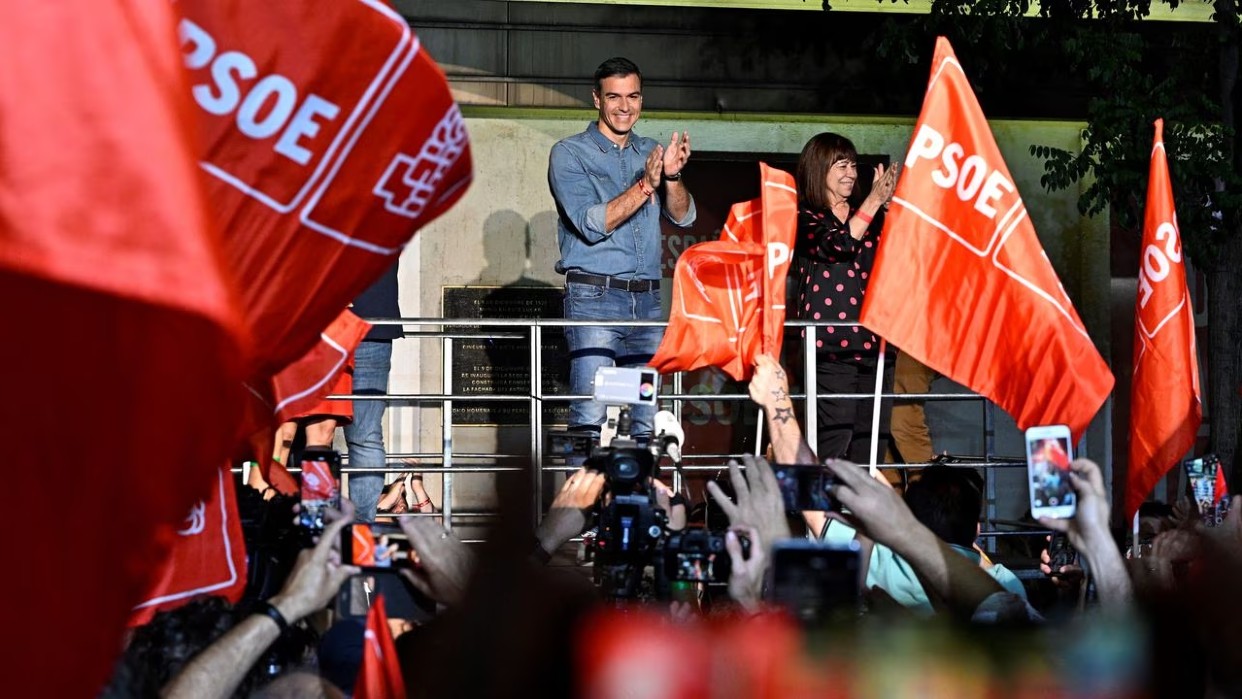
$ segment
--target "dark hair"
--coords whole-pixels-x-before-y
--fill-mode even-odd
[[[857,152],[855,146],[848,138],[835,133],[825,132],[816,135],[806,143],[798,159],[795,176],[799,203],[816,208],[827,208],[829,204],[826,182],[827,172],[835,163],[844,160],[857,162]]]
[[[641,72],[636,64],[624,57],[613,57],[600,64],[594,75],[594,91],[598,94],[602,89],[602,80],[611,77],[624,77],[630,75],[637,76],[641,85],[642,77]]]
[[[155,697],[200,652],[215,642],[249,614],[234,607],[223,598],[214,596],[197,599],[173,610],[157,613],[149,623],[135,629],[126,650],[119,660],[112,679],[100,697]],[[248,671],[237,690],[237,696],[248,696],[253,690],[271,680],[273,675],[268,664],[270,651]],[[306,644],[305,639],[295,642],[301,645],[293,651],[299,654]],[[289,639],[283,638],[275,645],[283,648]],[[293,634],[300,637],[304,634],[300,630]]]
[[[977,528],[983,503],[978,474],[971,469],[937,465],[923,469],[919,479],[908,486],[905,495],[905,500],[915,517],[938,537],[948,543],[968,547],[972,545],[977,537]]]

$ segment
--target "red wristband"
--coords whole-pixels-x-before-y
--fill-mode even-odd
[[[860,209],[855,212],[854,217],[862,221],[863,223],[868,225],[872,223],[874,217]]]
[[[637,181],[641,192],[645,197],[650,197],[654,193],[654,189],[649,186],[645,181],[645,178],[641,178]]]

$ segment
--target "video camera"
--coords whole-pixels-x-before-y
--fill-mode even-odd
[[[656,413],[653,435],[632,435],[631,405],[657,406],[658,372],[645,368],[600,367],[595,378],[594,399],[607,405],[607,417],[597,440],[592,432],[550,431],[550,455],[584,459],[584,466],[605,474],[606,495],[596,507],[597,532],[586,548],[594,563],[594,577],[606,597],[617,600],[640,598],[645,569],[653,565],[656,597],[666,597],[670,580],[706,582],[727,580],[729,572],[729,560],[722,535],[699,529],[671,532],[667,529],[668,513],[660,507],[649,481],[657,474],[659,458],[666,455],[679,465],[684,434],[671,412]]]

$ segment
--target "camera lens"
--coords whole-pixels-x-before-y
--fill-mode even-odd
[[[629,455],[618,455],[612,460],[611,476],[616,479],[628,482],[633,481],[637,481],[641,473],[641,467],[637,459]]]

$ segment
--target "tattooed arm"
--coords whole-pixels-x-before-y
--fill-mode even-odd
[[[758,356],[754,375],[749,386],[749,392],[751,399],[764,410],[774,452],[773,456],[776,463],[783,464],[800,463],[804,464],[817,463],[817,458],[804,440],[801,428],[794,415],[793,405],[788,390],[788,380],[785,372],[774,358],[766,354]]]

